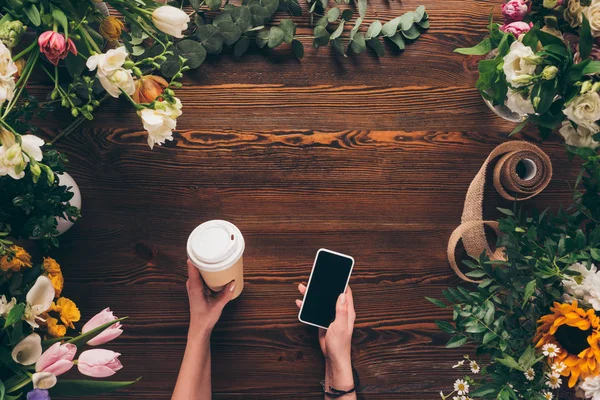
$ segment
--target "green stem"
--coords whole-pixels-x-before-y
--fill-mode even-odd
[[[54,139],[49,142],[50,146],[54,144],[63,137],[67,136],[78,128],[86,119],[84,116],[79,116],[57,135]],[[104,97],[99,100],[100,104],[112,97],[107,93]]]
[[[22,381],[6,391],[6,393],[11,393],[16,391],[17,390],[22,388],[27,385],[31,382],[31,378],[29,376],[28,378]]]
[[[39,57],[39,50],[34,53],[34,56],[29,59],[20,78],[15,85],[20,88],[17,91],[17,92],[5,110],[2,116],[2,119],[6,118],[8,114],[12,109],[25,88],[28,80]]]
[[[155,36],[153,32],[149,31],[145,25],[140,23],[131,13],[124,8],[120,6],[118,6],[111,4],[112,7],[116,9],[120,12],[130,20],[130,22],[134,23],[137,25],[147,34],[153,39],[159,43],[166,49],[167,47],[162,41]],[[148,18],[143,15],[140,16],[145,19]]]
[[[15,56],[13,57],[13,61],[16,61],[26,55],[34,49],[38,45],[37,41],[33,41],[30,45]]]
[[[78,30],[82,35],[82,39],[88,43],[88,45],[92,46],[93,51],[91,51],[91,53],[95,52],[101,55],[102,51],[90,35],[85,28],[85,27],[81,26]]]
[[[0,125],[4,126],[5,128],[15,135],[15,137],[19,137],[20,136],[14,129],[2,119],[0,119]]]

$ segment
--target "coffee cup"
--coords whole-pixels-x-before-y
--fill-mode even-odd
[[[237,298],[241,293],[243,289],[243,254],[245,247],[244,239],[239,229],[230,222],[222,220],[212,220],[203,223],[193,230],[187,241],[187,254],[192,263],[198,268],[205,283],[210,289],[216,292],[222,290],[231,280],[235,281],[235,287],[233,298]]]

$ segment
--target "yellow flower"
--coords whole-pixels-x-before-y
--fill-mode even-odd
[[[62,297],[57,300],[56,304],[52,304],[51,310],[60,313],[60,319],[64,324],[74,330],[74,326],[73,322],[78,322],[81,316],[80,311],[72,300]]]
[[[48,277],[51,281],[52,284],[55,290],[55,296],[56,298],[60,297],[64,284],[64,279],[63,275],[60,271],[59,273],[53,274],[49,274]]]
[[[58,319],[51,317],[47,317],[46,323],[47,325],[47,330],[48,334],[54,337],[61,337],[65,336],[67,330],[66,326],[58,324]]]
[[[31,256],[21,247],[14,245],[9,248],[10,251],[9,254],[3,256],[0,260],[0,269],[4,272],[12,271],[17,272],[26,267],[29,268],[31,267]]]
[[[109,16],[102,21],[99,28],[100,33],[106,40],[110,41],[114,41],[118,40],[124,27],[123,22],[115,17]]]
[[[43,267],[45,271],[49,274],[56,274],[61,273],[61,269],[59,264],[56,261],[56,260],[50,257],[46,257],[43,261]]]
[[[556,345],[559,349],[556,356],[552,359],[552,363],[564,362],[566,366],[560,375],[567,377],[570,375],[568,386],[573,387],[577,382],[579,378],[585,379],[586,377],[600,375],[600,319],[592,308],[586,311],[578,306],[577,300],[570,304],[563,304],[555,302],[551,310],[553,314],[546,315],[540,318],[535,340],[537,341],[536,347],[540,348],[549,343]]]

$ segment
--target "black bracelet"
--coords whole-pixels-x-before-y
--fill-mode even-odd
[[[345,391],[337,389],[331,386],[329,387],[329,391],[326,389],[324,381],[321,381],[322,390],[325,395],[332,398],[338,398],[342,396],[356,392],[360,384],[359,377],[358,373],[354,367],[352,367],[352,370],[354,382],[354,387],[349,390]]]

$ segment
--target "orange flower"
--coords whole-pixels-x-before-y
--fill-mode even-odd
[[[47,275],[50,280],[55,290],[55,296],[56,298],[60,297],[60,295],[64,286],[64,279],[63,274],[59,272],[60,273]]]
[[[47,317],[46,323],[47,325],[47,330],[48,334],[54,337],[64,337],[66,333],[67,330],[66,326],[58,324],[58,319],[51,317]]]
[[[60,319],[66,326],[71,328],[71,330],[75,328],[73,323],[79,321],[81,316],[80,311],[72,300],[62,297],[57,300],[56,304],[52,304],[51,310],[60,313]]]
[[[13,272],[19,272],[23,268],[31,268],[31,256],[21,247],[14,245],[9,248],[9,254],[3,256],[0,260],[0,269],[4,272],[12,271]]]
[[[118,40],[121,35],[124,25],[122,21],[115,17],[109,16],[102,21],[99,27],[99,32],[106,40],[110,41],[114,41]]]
[[[169,85],[167,81],[162,77],[151,75],[147,75],[139,78],[135,81],[135,91],[131,98],[137,103],[150,103],[158,98]]]
[[[49,274],[54,274],[61,273],[61,269],[59,264],[56,261],[56,260],[50,257],[46,257],[43,261],[43,267],[45,271]]]
[[[600,320],[593,309],[586,310],[579,308],[576,300],[571,304],[563,304],[555,302],[551,310],[553,314],[546,315],[540,318],[538,328],[535,339],[537,348],[540,348],[546,344],[551,343],[559,347],[558,354],[552,359],[553,363],[565,362],[566,368],[560,374],[566,377],[570,375],[568,384],[571,388],[575,385],[580,377],[584,379],[589,376],[600,375]]]

